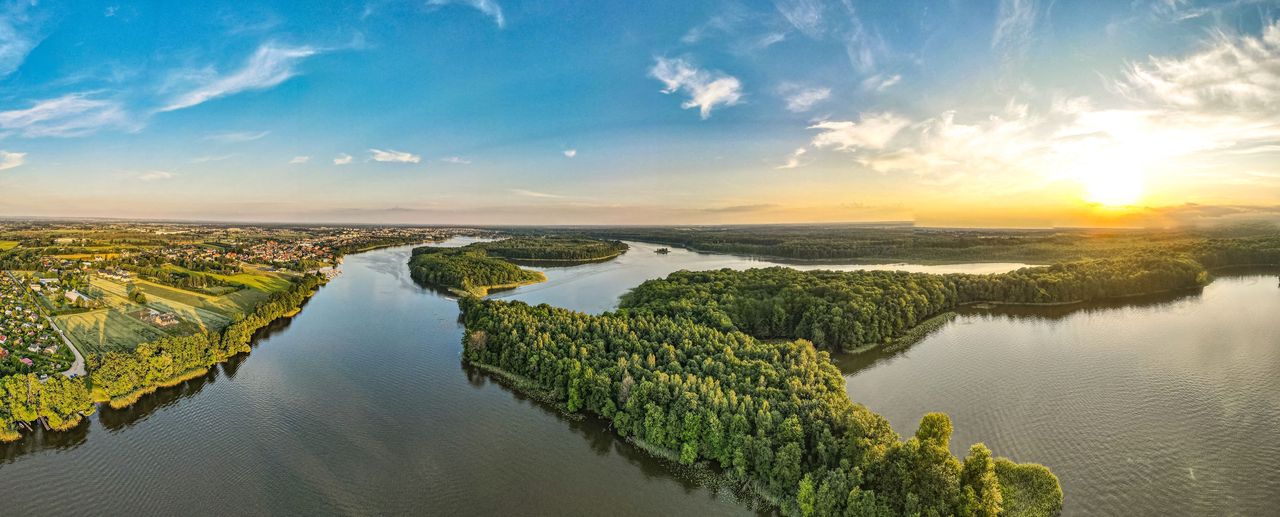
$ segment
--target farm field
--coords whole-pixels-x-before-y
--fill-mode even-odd
[[[271,291],[287,288],[290,282],[283,275],[257,271],[223,277],[256,287],[237,290],[228,294],[216,296],[170,287],[144,280],[135,280],[134,284],[146,295],[146,304],[139,304],[128,299],[128,289],[125,284],[97,277],[91,279],[88,293],[102,304],[101,308],[81,313],[58,316],[54,319],[73,341],[87,353],[103,353],[113,350],[131,350],[140,344],[169,335],[179,335],[202,331],[218,331],[269,298]],[[172,314],[180,320],[178,324],[162,328],[142,320],[139,316],[149,309]]]
[[[0,251],[7,251],[16,247],[19,245],[19,241],[0,240]]]
[[[86,354],[97,354],[115,350],[131,350],[142,343],[160,338],[168,334],[159,329],[127,314],[119,308],[105,308],[87,312],[54,317],[55,321],[72,341]]]

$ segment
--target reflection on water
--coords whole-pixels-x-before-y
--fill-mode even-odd
[[[1078,308],[968,310],[914,346],[891,355],[839,358],[851,398],[886,416],[899,432],[910,433],[925,411],[944,411],[955,419],[954,452],[961,453],[973,442],[983,441],[999,454],[1048,465],[1060,478],[1066,494],[1066,515],[1265,515],[1280,507],[1280,354],[1280,292],[1273,273],[1222,276],[1199,293]]]
[[[1157,310],[1187,299],[1199,297],[1202,290],[1198,289],[1077,304],[1033,306],[1017,305],[963,306],[954,311],[957,315],[983,319],[989,321],[1003,319],[1011,323],[1020,320],[1043,321],[1062,320],[1076,315],[1100,313],[1128,307],[1142,307]],[[886,346],[858,353],[837,353],[832,355],[832,360],[847,377],[881,363],[906,355],[912,348],[946,327],[945,325],[929,332],[924,339],[902,346]],[[951,324],[968,324],[969,320],[964,318]]]
[[[227,513],[348,514],[711,515],[751,514],[753,503],[740,501],[732,487],[718,487],[693,471],[653,458],[614,436],[605,423],[591,418],[571,419],[460,364],[461,329],[455,300],[414,284],[405,268],[411,246],[348,256],[342,274],[321,290],[294,319],[278,322],[258,337],[253,351],[214,368],[206,375],[163,390],[124,410],[105,409],[71,432],[34,434],[0,449],[0,482],[22,493],[4,502],[4,514],[66,513],[221,514]],[[955,419],[957,448],[982,439],[1001,455],[1046,463],[1063,478],[1069,514],[1261,513],[1280,504],[1274,465],[1280,464],[1280,355],[1275,342],[1280,295],[1273,278],[1252,274],[1219,280],[1199,294],[1072,309],[968,311],[911,348],[846,368],[849,392],[908,434],[924,411],[945,410]],[[667,255],[652,253],[657,247],[634,242],[632,251],[613,261],[574,267],[542,268],[550,281],[494,295],[602,313],[633,285],[677,270],[765,267],[775,263],[674,249]],[[912,270],[986,272],[1014,269],[1019,264],[908,267]],[[840,269],[905,267],[861,265]]]

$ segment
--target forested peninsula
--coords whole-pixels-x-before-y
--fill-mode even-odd
[[[728,270],[673,273],[664,279],[648,280],[621,298],[622,312],[683,318],[723,331],[741,331],[760,339],[805,339],[824,350],[854,349],[893,341],[928,319],[966,304],[983,302],[1017,304],[1066,304],[1195,288],[1208,282],[1206,268],[1188,256],[1155,256],[1135,255],[1120,258],[1077,261],[992,275],[911,273],[898,271],[802,271],[781,267],[740,271]]]
[[[992,275],[911,273],[887,271],[801,271],[780,267],[739,271],[676,272],[664,279],[646,281],[623,297],[619,311],[596,316],[540,305],[465,298],[460,301],[465,321],[464,360],[566,410],[600,415],[620,434],[652,452],[686,464],[702,462],[719,468],[729,478],[754,489],[789,515],[1054,515],[1061,510],[1063,496],[1056,477],[1046,467],[997,458],[982,444],[975,444],[963,459],[949,453],[951,425],[945,414],[926,414],[914,436],[904,442],[880,416],[851,401],[827,350],[853,349],[894,341],[930,318],[970,303],[1066,304],[1198,288],[1210,279],[1206,264],[1215,267],[1274,261],[1277,249],[1271,240],[1225,240],[1217,245],[1180,242],[1161,253],[1131,249],[1121,256],[1072,261]]]
[[[491,290],[506,289],[545,281],[546,277],[542,273],[521,268],[516,263],[549,263],[565,266],[610,260],[626,252],[627,244],[617,241],[548,237],[518,237],[489,242],[479,242],[460,247],[441,247],[427,246],[414,249],[409,263],[411,275],[416,281],[460,295],[486,296]]]
[[[590,412],[608,420],[617,432],[654,453],[685,464],[704,462],[719,467],[729,479],[750,487],[790,515],[1053,515],[1061,506],[1062,494],[1056,478],[1043,466],[996,459],[984,445],[976,443],[962,460],[949,452],[951,425],[947,415],[926,414],[914,436],[903,442],[882,417],[851,401],[844,391],[844,381],[828,355],[802,340],[768,344],[741,332],[719,330],[689,320],[652,314],[611,313],[595,316],[557,308],[466,297],[460,301],[467,332],[464,338],[464,361],[513,381],[518,387],[575,412]],[[1017,494],[1006,501],[1002,493]]]

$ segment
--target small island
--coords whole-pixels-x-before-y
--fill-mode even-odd
[[[458,296],[487,296],[491,291],[507,289],[547,281],[543,273],[521,268],[517,264],[535,265],[546,264],[564,266],[606,261],[625,253],[629,247],[623,242],[576,238],[540,237],[517,237],[489,242],[480,242],[457,248],[424,246],[415,249],[409,263],[412,277],[418,282],[447,291]]]
[[[670,253],[670,249],[666,247],[662,247],[655,250],[655,253],[660,254],[668,254]]]

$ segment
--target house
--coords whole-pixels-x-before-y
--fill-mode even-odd
[[[66,299],[72,303],[76,303],[82,301],[82,300],[87,302],[89,299],[87,296],[77,290],[73,289],[65,293]]]
[[[7,336],[3,335],[0,335],[0,344],[4,344],[7,340],[8,339]]]
[[[30,367],[34,364],[32,360],[28,358],[24,357],[20,359],[20,362]]]
[[[173,314],[160,312],[153,309],[150,309],[148,313],[142,319],[154,325],[162,327],[166,327],[177,324],[179,321]]]
[[[0,359],[4,359],[4,358],[8,357],[9,353],[8,349],[0,348]]]
[[[45,348],[41,351],[47,355],[53,355],[57,353],[58,349],[58,345],[51,345]]]

